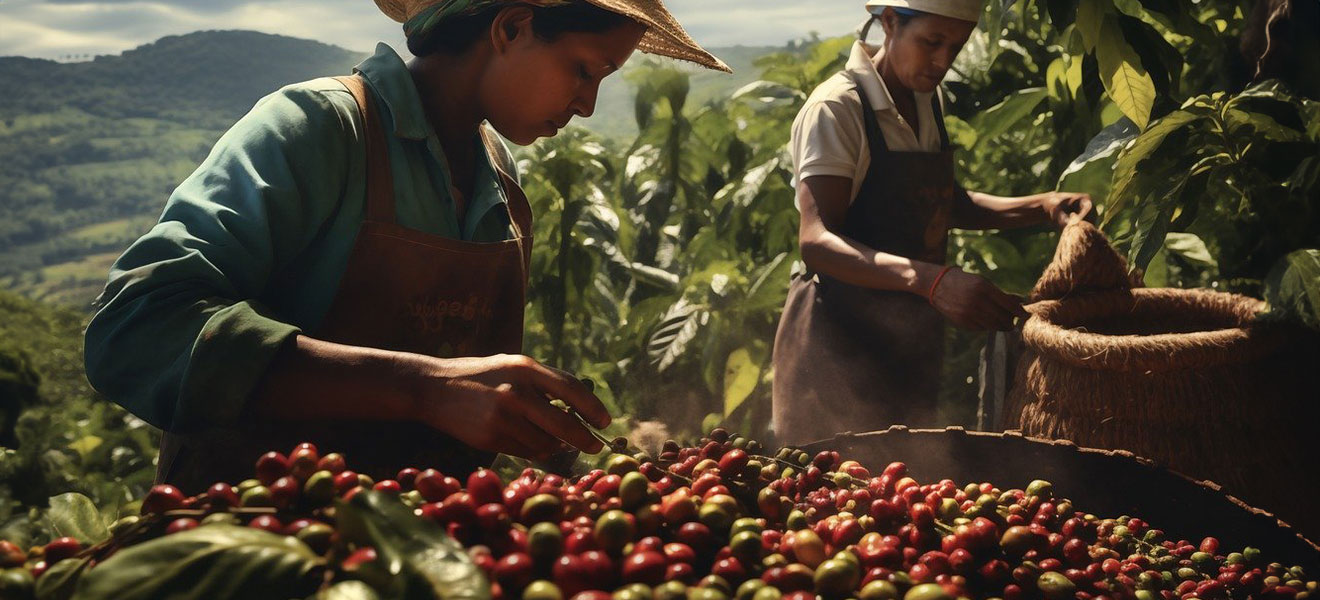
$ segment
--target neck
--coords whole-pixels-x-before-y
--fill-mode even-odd
[[[420,95],[426,117],[446,152],[459,152],[468,147],[484,117],[484,111],[479,102],[476,91],[481,80],[484,63],[472,51],[460,56],[439,53],[410,60],[407,65]]]
[[[881,47],[873,59],[873,63],[892,98],[896,103],[900,102],[913,101],[915,97],[913,91],[902,83],[898,76],[890,66],[885,48]]]

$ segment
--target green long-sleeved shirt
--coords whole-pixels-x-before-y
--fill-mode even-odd
[[[323,78],[288,86],[264,98],[220,138],[205,161],[172,193],[157,224],[125,251],[114,264],[84,339],[87,379],[102,394],[153,425],[171,431],[190,431],[237,422],[252,392],[281,345],[298,332],[314,332],[329,309],[365,215],[365,157],[360,114],[352,96],[337,80]],[[428,233],[473,241],[500,241],[511,236],[504,194],[482,150],[464,223],[457,222],[444,153],[424,114],[419,94],[403,60],[386,44],[378,44],[375,54],[354,68],[368,80],[388,144],[399,224]],[[498,159],[513,173],[507,149]]]

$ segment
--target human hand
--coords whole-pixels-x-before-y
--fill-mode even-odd
[[[1014,317],[1029,317],[1018,298],[1004,292],[983,277],[953,267],[934,286],[930,300],[931,304],[954,325],[962,329],[974,331],[995,330],[1004,331],[1012,329]]]
[[[553,406],[550,399],[560,399],[596,428],[603,428],[610,423],[610,416],[599,399],[580,381],[568,373],[546,366],[527,356],[505,355],[443,359],[413,355],[401,365],[401,376],[407,379],[421,421],[477,449],[514,455],[535,460],[543,460],[556,453],[568,450],[564,442],[591,454],[600,452],[604,446],[574,415]]]
[[[1089,194],[1070,192],[1048,192],[1042,195],[1041,205],[1050,222],[1061,228],[1067,225],[1074,220],[1086,220],[1090,221],[1094,219],[1092,200]]]

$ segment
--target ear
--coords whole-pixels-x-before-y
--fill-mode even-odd
[[[490,33],[492,46],[497,53],[503,52],[515,43],[530,39],[533,34],[532,23],[533,12],[524,5],[506,8],[500,11],[492,22]]]
[[[886,7],[879,17],[886,39],[891,39],[900,26],[900,22],[897,13],[890,7]]]

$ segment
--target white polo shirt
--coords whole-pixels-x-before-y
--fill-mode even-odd
[[[844,71],[836,74],[816,88],[806,102],[793,123],[790,150],[794,166],[794,186],[807,177],[820,175],[848,177],[852,179],[852,199],[857,197],[870,165],[870,149],[867,143],[860,99],[855,90],[859,85],[867,94],[888,148],[895,151],[939,152],[941,144],[939,131],[931,105],[931,93],[914,93],[915,97],[920,135],[914,134],[910,125],[899,113],[886,86],[871,61],[880,48],[858,41],[853,46]]]

